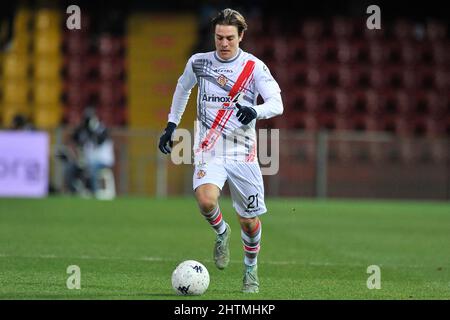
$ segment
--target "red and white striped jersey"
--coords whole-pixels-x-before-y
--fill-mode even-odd
[[[197,119],[195,127],[194,158],[195,163],[207,163],[211,161],[224,161],[257,162],[257,147],[255,125],[255,119],[247,125],[243,125],[236,116],[237,111],[236,102],[243,106],[251,106],[257,111],[257,119],[267,119],[282,113],[283,107],[279,86],[264,63],[253,55],[239,49],[237,55],[229,60],[221,60],[215,51],[195,54],[188,60],[185,70],[179,79],[174,95],[168,120],[178,125],[180,121],[193,87],[198,83],[197,110]],[[262,96],[264,103],[256,106],[258,94]]]

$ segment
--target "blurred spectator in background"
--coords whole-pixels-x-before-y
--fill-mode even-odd
[[[65,182],[66,186],[71,193],[76,193],[82,195],[92,195],[97,196],[99,188],[99,174],[104,168],[111,169],[114,164],[114,146],[107,129],[100,121],[92,108],[87,108],[81,122],[75,129],[71,137],[71,144],[75,146],[75,151],[66,149],[59,152],[57,156],[65,162]]]
[[[16,114],[18,115],[15,115],[12,121],[11,128],[13,130],[35,130],[34,126],[28,121],[27,117],[21,114]]]

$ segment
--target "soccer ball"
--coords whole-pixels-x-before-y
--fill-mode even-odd
[[[209,273],[207,269],[204,265],[197,261],[193,260],[188,260],[179,264],[173,272],[172,275],[172,286],[175,291],[178,295],[200,295],[204,293],[207,289],[209,285],[210,280]]]

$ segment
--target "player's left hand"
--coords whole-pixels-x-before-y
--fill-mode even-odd
[[[238,119],[242,124],[246,125],[248,124],[257,117],[257,113],[254,108],[245,106],[241,106],[239,103],[235,103],[238,108],[239,109],[236,115],[238,118]]]

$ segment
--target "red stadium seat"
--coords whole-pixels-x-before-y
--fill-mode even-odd
[[[371,116],[380,116],[386,112],[385,107],[385,103],[383,95],[375,90],[371,89],[370,89],[366,91],[366,113]]]
[[[437,41],[445,39],[447,35],[447,28],[445,23],[437,20],[429,20],[426,25],[426,31],[428,39],[432,41]]]
[[[123,90],[121,82],[103,82],[99,87],[98,97],[99,105],[104,106],[117,106],[123,104],[124,97]]]
[[[382,41],[374,41],[368,44],[368,54],[370,63],[374,65],[380,65],[384,64],[388,61],[389,55],[389,51],[387,45]]]
[[[437,67],[436,69],[435,67],[433,74],[432,73],[433,79],[434,87],[439,90],[442,91],[450,91],[450,70]]]
[[[67,33],[68,36],[66,37],[65,42],[65,52],[69,55],[84,55],[88,53],[89,49],[89,39],[87,35],[82,33],[74,33],[70,32],[72,33]]]
[[[450,61],[450,53],[449,55],[450,49],[450,43],[448,42],[443,41],[441,42],[433,43],[432,48],[431,46],[431,51],[433,62],[436,65],[443,67],[443,68],[449,65]]]
[[[74,126],[78,125],[81,121],[83,117],[84,109],[84,107],[66,106],[63,110],[63,121],[70,126]]]
[[[353,37],[354,33],[354,25],[352,20],[348,18],[344,17],[341,17],[337,16],[339,17],[334,17],[331,22],[331,28],[332,36],[333,36],[339,39],[350,39]]]
[[[287,119],[289,128],[294,129],[298,129],[313,132],[317,131],[319,128],[319,126],[317,114],[313,113],[301,112],[297,112],[299,113],[294,113],[290,116],[288,120]]]
[[[336,112],[338,115],[347,116],[351,115],[356,111],[355,108],[355,102],[354,95],[343,89],[338,89],[333,93],[335,94],[336,108]]]
[[[302,62],[306,60],[305,46],[306,42],[305,40],[301,39],[293,39],[293,40],[289,42],[290,49],[291,53],[290,58],[292,62]]]
[[[321,102],[320,97],[320,92],[319,90],[307,87],[305,88],[299,88],[295,89],[291,92],[292,102],[292,110],[312,113],[315,112],[319,112]]]
[[[419,48],[412,42],[403,42],[400,48],[400,59],[402,63],[409,65],[414,65],[419,62],[420,55]]]
[[[411,94],[411,93],[405,90],[398,90],[395,94],[395,100],[396,114],[404,117],[408,117],[408,116],[413,114],[416,112],[415,99]]]
[[[409,66],[411,67],[405,67],[400,70],[400,78],[402,85],[403,88],[410,90],[414,90],[418,88],[419,88],[419,81],[416,68],[413,66]]]
[[[307,41],[305,44],[305,57],[308,62],[313,63],[320,63],[325,60],[326,54],[326,48],[325,43],[313,40],[311,41]]]
[[[121,54],[123,50],[123,40],[122,38],[106,34],[103,34],[99,37],[98,42],[98,51],[101,56],[117,56]]]
[[[337,61],[341,63],[353,63],[357,60],[358,56],[358,54],[353,45],[347,40],[342,40],[338,42],[337,41],[337,46],[336,50],[337,52]]]
[[[66,82],[64,92],[65,100],[66,104],[74,108],[78,109],[86,107],[90,102],[91,96],[91,92],[89,86],[83,81],[70,81]]]
[[[358,77],[354,75],[357,73],[357,69],[353,67],[346,65],[341,65],[338,69],[337,71],[338,83],[340,87],[348,89],[352,89],[358,86]]]
[[[404,19],[401,18],[396,20],[393,24],[393,35],[397,42],[398,41],[409,41],[413,39],[414,37],[414,30],[415,26],[414,25],[411,21]]]
[[[84,80],[88,78],[90,71],[90,65],[85,56],[78,55],[72,56],[70,55],[66,57],[65,71],[66,79],[71,80]]]
[[[322,20],[316,19],[308,19],[303,22],[301,30],[301,35],[305,38],[309,40],[314,39],[318,39],[322,37],[324,33],[324,24]]]
[[[99,78],[103,81],[108,81],[117,80],[121,78],[123,76],[124,72],[124,62],[122,58],[118,58],[114,59],[110,57],[104,57],[99,60],[98,68],[99,74]]]

